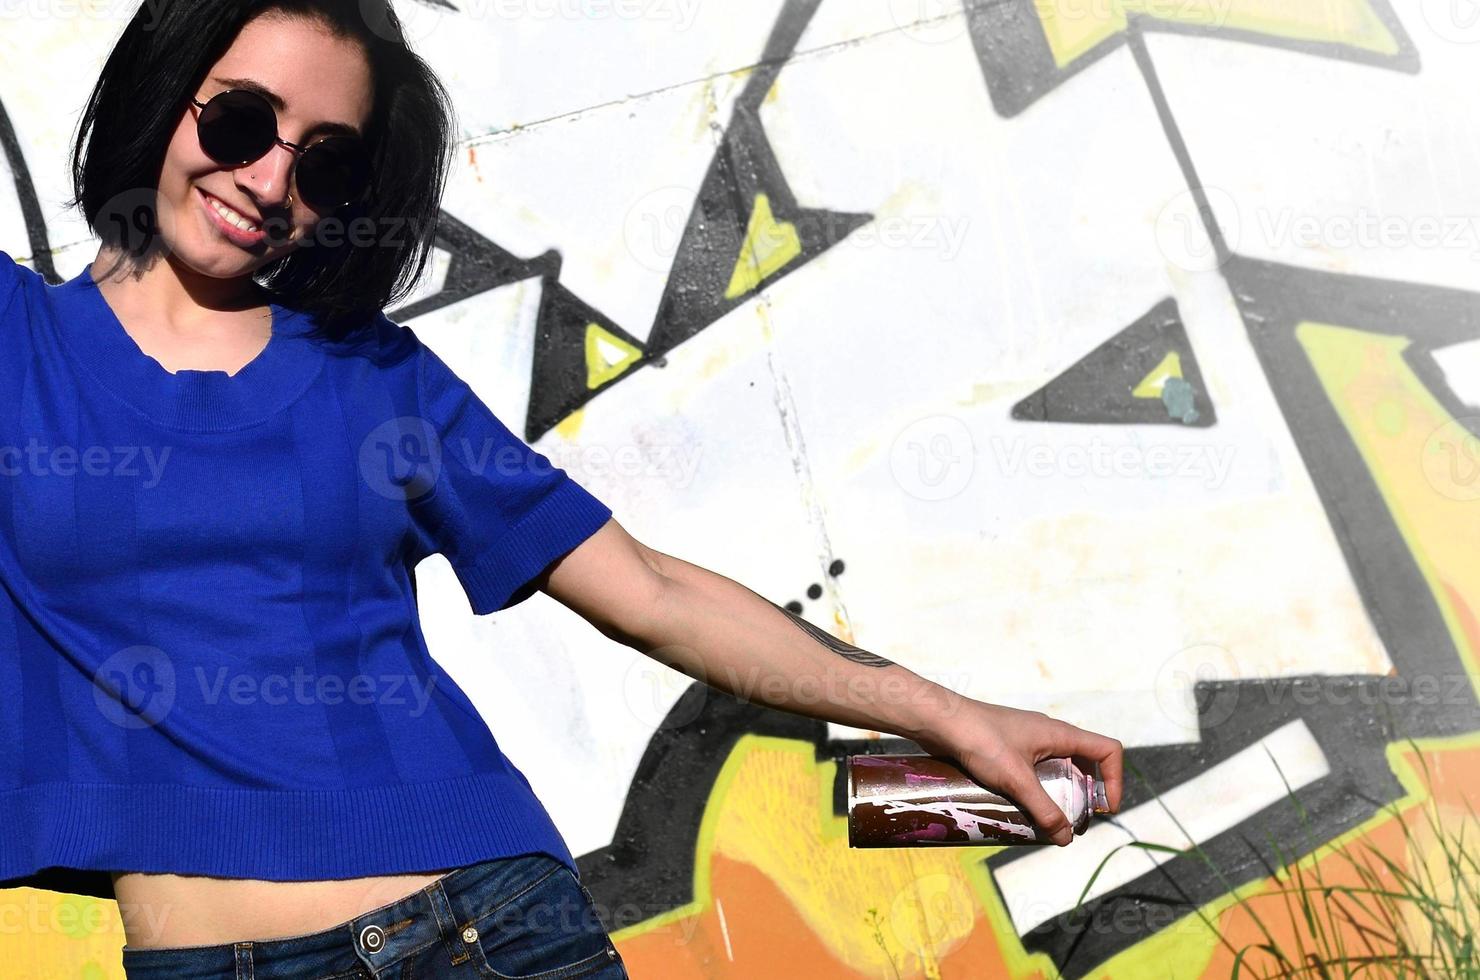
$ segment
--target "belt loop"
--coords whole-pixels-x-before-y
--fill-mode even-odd
[[[234,943],[236,970],[236,980],[254,980],[254,966],[252,952],[252,942],[248,941]]]
[[[456,966],[468,960],[471,956],[462,939],[441,878],[424,887],[423,892],[427,897],[438,926],[439,933],[448,951],[450,964]]]

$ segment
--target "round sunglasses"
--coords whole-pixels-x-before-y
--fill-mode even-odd
[[[244,90],[227,90],[204,102],[192,97],[191,102],[201,110],[197,120],[198,139],[204,152],[221,165],[236,167],[255,161],[279,143],[294,151],[296,157],[292,175],[301,201],[319,212],[331,211],[359,200],[369,188],[371,172],[368,150],[360,138],[338,134],[327,135],[304,146],[278,138],[278,119],[271,103],[256,93]]]

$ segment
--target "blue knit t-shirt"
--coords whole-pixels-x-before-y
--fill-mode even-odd
[[[413,567],[431,553],[447,557],[477,615],[504,609],[534,594],[536,576],[606,523],[612,510],[513,434],[412,330],[380,315],[348,341],[311,338],[309,315],[274,304],[272,335],[263,352],[234,375],[211,370],[168,371],[133,342],[86,270],[56,286],[0,251],[0,770],[0,887],[27,885],[112,898],[111,871],[138,871],[281,880],[316,880],[439,870],[494,857],[542,851],[575,867],[567,847],[524,776],[508,761],[468,697],[430,656],[419,622]]]

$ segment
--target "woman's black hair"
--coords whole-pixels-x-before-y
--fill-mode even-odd
[[[153,206],[138,206],[156,190],[170,139],[211,66],[221,58],[247,22],[268,12],[319,21],[335,35],[357,41],[366,52],[374,84],[373,107],[365,132],[374,172],[366,199],[332,214],[339,233],[315,238],[254,273],[254,278],[282,305],[314,315],[315,335],[341,339],[414,290],[431,255],[443,189],[453,158],[454,109],[446,90],[429,66],[407,46],[401,24],[388,0],[145,0],[125,29],[105,63],[80,120],[70,160],[74,195],[68,206],[79,207],[99,239],[138,260],[159,244]]]

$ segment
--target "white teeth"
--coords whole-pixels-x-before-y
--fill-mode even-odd
[[[253,232],[259,230],[257,226],[249,222],[239,214],[226,207],[213,198],[209,198],[208,202],[226,221],[243,230]]]

